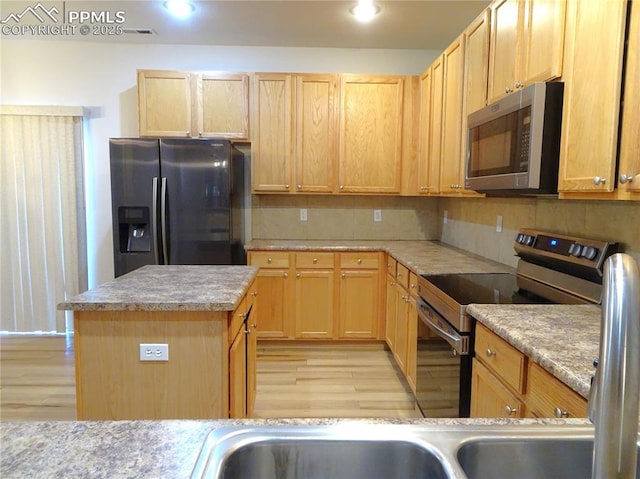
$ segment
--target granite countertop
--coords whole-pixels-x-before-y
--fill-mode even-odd
[[[381,241],[359,240],[254,240],[246,245],[246,250],[262,250],[273,251],[286,250],[301,251],[322,250],[339,252],[344,251],[384,251],[392,256],[418,275],[429,274],[514,272],[513,268],[469,252],[435,241]]]
[[[246,266],[183,265],[160,266],[151,265],[145,266],[76,296],[57,305],[59,310],[97,311],[233,311],[239,304],[258,271],[258,267]]]
[[[418,419],[413,420],[363,419],[276,419],[268,420],[172,421],[112,421],[6,422],[0,423],[0,443],[2,447],[0,462],[0,476],[4,479],[20,479],[31,477],[42,479],[74,478],[111,479],[127,478],[146,479],[170,478],[175,479],[189,478],[205,439],[212,430],[224,426],[286,426],[337,425],[346,421],[351,427],[357,422],[368,424],[425,425],[439,425],[443,427],[474,425],[493,427],[506,426],[575,425],[590,427],[587,420],[555,419],[450,419],[440,420]]]
[[[594,371],[593,362],[599,355],[601,308],[595,305],[482,305],[474,304],[467,307],[466,311],[491,330],[514,346],[586,399],[589,397],[591,375]]]

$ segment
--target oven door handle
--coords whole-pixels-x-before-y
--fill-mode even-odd
[[[444,329],[439,324],[435,324],[429,315],[438,317],[440,315],[423,301],[419,299],[418,304],[418,315],[424,324],[441,337],[446,340],[459,355],[469,355],[469,346],[468,337],[458,335]],[[424,314],[424,310],[429,311],[430,315]]]

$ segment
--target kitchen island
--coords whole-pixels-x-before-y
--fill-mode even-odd
[[[248,314],[257,314],[252,308],[257,291],[254,280],[258,268],[247,266],[146,266],[61,303],[59,309],[74,311],[74,337],[76,376],[77,418],[85,420],[166,419],[204,419],[244,417],[251,408],[255,386],[255,349],[245,333],[256,322],[247,323]]]

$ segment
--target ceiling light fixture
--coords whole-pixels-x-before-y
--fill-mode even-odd
[[[168,0],[164,3],[164,7],[174,16],[178,18],[185,18],[191,14],[195,9],[193,5],[186,0]]]
[[[359,0],[358,4],[350,9],[351,14],[360,22],[369,22],[379,13],[380,9],[379,7],[373,4],[371,0]]]

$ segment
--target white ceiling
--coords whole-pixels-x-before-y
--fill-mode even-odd
[[[79,35],[65,38],[71,40],[146,43],[255,46],[328,47],[351,48],[442,50],[489,4],[488,0],[445,0],[409,1],[397,0],[375,1],[381,10],[378,16],[368,24],[358,23],[348,11],[357,1],[269,0],[246,1],[242,0],[191,0],[197,10],[187,20],[174,20],[164,8],[162,0],[115,1],[99,0],[67,0],[67,2],[39,0],[43,5],[62,4],[65,10],[124,11],[126,20],[123,26],[127,29],[152,29],[153,35],[127,34],[116,36],[91,38]],[[38,0],[30,2],[14,2],[3,0],[1,10],[3,20],[8,12],[20,10],[18,5],[36,5]]]

